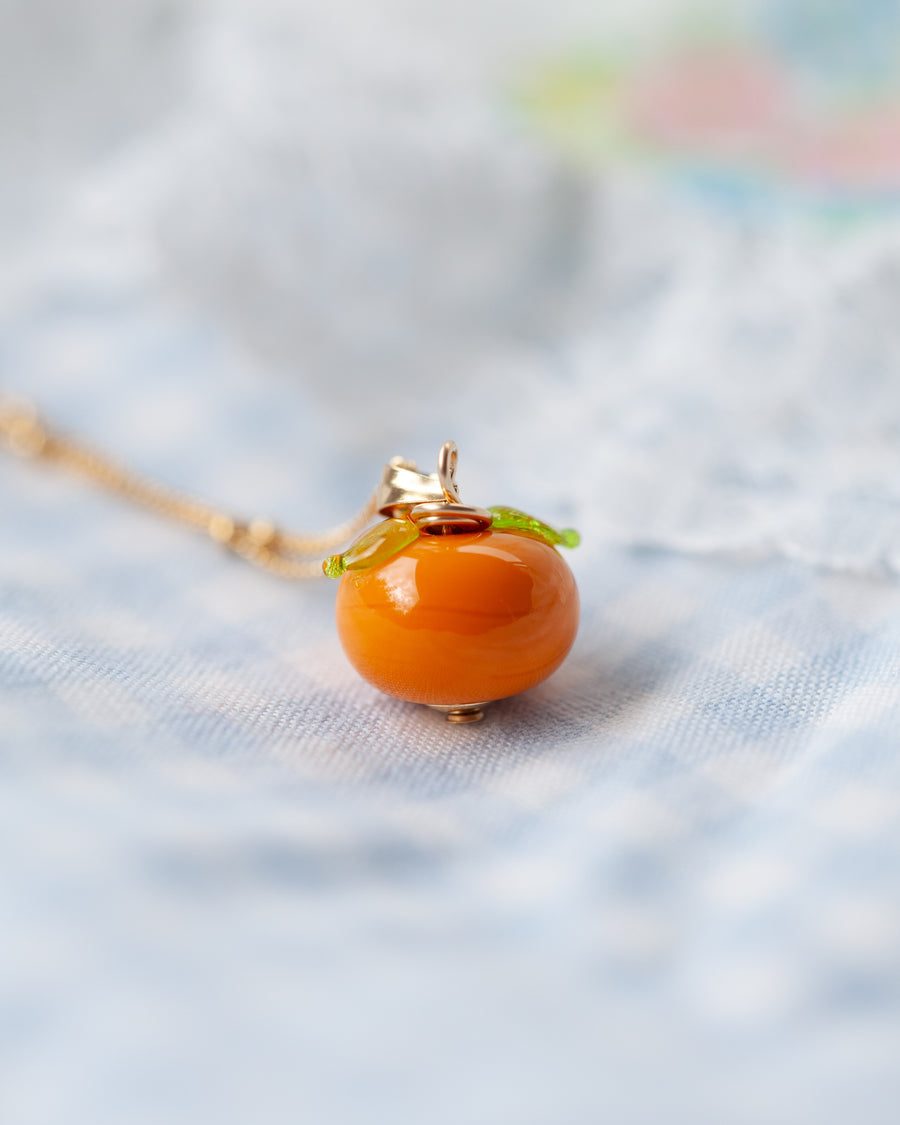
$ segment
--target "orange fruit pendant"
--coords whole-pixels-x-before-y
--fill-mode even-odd
[[[363,678],[388,695],[441,709],[452,722],[480,720],[485,703],[520,693],[547,678],[561,665],[572,645],[578,628],[579,600],[573,575],[556,547],[578,545],[575,531],[558,531],[517,510],[505,508],[479,509],[462,506],[455,480],[457,455],[454,443],[444,443],[435,475],[424,476],[410,463],[396,459],[388,465],[378,494],[379,510],[387,518],[364,533],[348,550],[325,561],[325,574],[340,578],[336,610],[338,634],[348,659]]]

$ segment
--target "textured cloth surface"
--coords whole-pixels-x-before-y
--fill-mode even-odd
[[[44,464],[0,460],[0,1120],[11,1125],[281,1121],[591,1125],[595,1122],[896,1123],[900,1110],[900,499],[897,292],[900,234],[889,212],[842,229],[792,215],[725,210],[630,168],[575,165],[510,113],[497,92],[503,51],[524,55],[584,30],[578,5],[561,4],[554,23],[528,3],[515,30],[463,4],[458,25],[425,32],[387,2],[388,31],[370,28],[360,5],[223,4],[220,9],[138,2],[128,7],[87,3],[73,40],[106,108],[74,98],[55,126],[70,138],[56,153],[67,187],[24,163],[0,196],[10,252],[0,263],[0,367],[4,387],[32,396],[60,424],[166,483],[299,529],[330,524],[358,507],[393,453],[429,462],[448,436],[458,441],[464,501],[514,504],[585,534],[570,560],[582,593],[583,623],[571,658],[551,680],[465,728],[374,692],[347,666],[332,628],[334,585],[283,583]],[[107,28],[132,101],[108,96],[121,80],[90,32],[92,18]],[[10,34],[8,83],[27,81]]]

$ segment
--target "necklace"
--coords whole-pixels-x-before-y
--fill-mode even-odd
[[[440,710],[453,723],[481,720],[487,703],[528,689],[550,676],[567,656],[577,633],[579,602],[574,577],[556,548],[577,546],[580,537],[572,529],[559,530],[513,507],[480,508],[463,505],[456,480],[458,453],[454,442],[443,443],[434,474],[421,473],[414,462],[396,456],[385,465],[380,483],[366,505],[353,518],[321,532],[306,534],[283,531],[265,519],[237,520],[220,509],[151,481],[85,444],[51,428],[30,403],[0,396],[0,439],[14,454],[51,462],[135,504],[199,532],[253,564],[285,579],[312,579],[324,575],[340,580],[336,606],[337,632],[348,659],[360,675],[385,694]],[[349,542],[339,554],[322,555]],[[363,531],[377,514],[383,519]]]

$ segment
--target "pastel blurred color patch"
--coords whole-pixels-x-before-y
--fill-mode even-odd
[[[821,70],[811,84],[804,62],[775,43],[748,37],[744,40],[726,39],[673,49],[654,59],[634,59],[626,65],[606,61],[600,54],[553,61],[535,74],[521,103],[537,127],[580,158],[640,159],[668,178],[716,201],[734,205],[760,204],[864,212],[900,202],[900,83],[896,78],[873,89],[871,82],[849,83],[845,71]]]

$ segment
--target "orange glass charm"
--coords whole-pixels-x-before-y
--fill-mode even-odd
[[[578,628],[579,600],[573,575],[554,545],[575,545],[578,536],[572,531],[559,532],[513,509],[482,510],[462,506],[455,483],[456,447],[447,442],[442,449],[437,476],[422,477],[411,464],[397,460],[387,467],[382,488],[384,522],[371,529],[344,554],[325,561],[325,573],[341,578],[336,610],[339,637],[350,662],[363,677],[381,691],[404,700],[438,707],[457,723],[481,718],[484,703],[519,693],[544,680],[558,668],[572,646]]]

